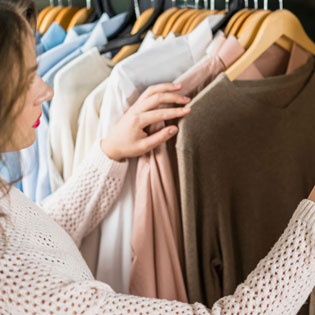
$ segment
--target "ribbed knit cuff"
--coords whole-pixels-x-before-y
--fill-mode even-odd
[[[308,226],[312,229],[314,228],[315,222],[315,204],[313,201],[306,199],[305,199],[300,202],[300,203],[292,218],[292,220],[301,220],[307,223]]]
[[[112,160],[102,151],[101,146],[101,141],[96,141],[91,150],[90,154],[90,160],[94,166],[96,166],[102,173],[106,172],[108,176],[120,178],[124,176],[128,168],[128,164],[129,164],[127,159],[123,162],[119,162]]]

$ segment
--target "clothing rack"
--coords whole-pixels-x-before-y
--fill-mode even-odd
[[[285,8],[293,12],[302,22],[304,27],[306,31],[313,40],[315,40],[315,0],[284,0],[284,8]],[[122,12],[128,10],[130,4],[130,0],[112,0],[112,5],[114,9],[117,13]],[[150,8],[152,4],[151,0],[139,0],[140,13],[149,8]],[[40,10],[49,4],[49,0],[35,0],[39,11]],[[278,0],[268,0],[268,7],[272,10],[277,9],[279,4]],[[220,10],[223,10],[225,7],[225,0],[215,0],[215,7]],[[72,4],[75,6],[82,7],[86,6],[86,0],[72,0]],[[172,5],[172,0],[165,0],[164,9],[169,9]],[[193,6],[195,5],[195,0],[187,0],[188,5]],[[177,5],[184,5],[185,1],[183,0],[176,0]],[[262,9],[263,5],[263,1],[259,0],[259,5]],[[253,0],[249,0],[250,7],[253,7]],[[202,0],[198,1],[201,6],[203,5],[203,1]],[[63,4],[67,6],[67,1],[63,0]],[[92,1],[92,6],[94,6],[94,1]]]

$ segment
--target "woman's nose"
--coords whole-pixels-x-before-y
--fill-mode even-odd
[[[40,78],[40,85],[41,85],[39,90],[40,92],[39,96],[37,100],[36,104],[40,105],[46,101],[53,99],[54,93],[53,89]]]

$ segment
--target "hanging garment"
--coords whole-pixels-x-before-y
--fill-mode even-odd
[[[169,161],[166,145],[162,145],[148,154],[138,159],[135,205],[135,213],[132,238],[133,252],[133,260],[130,283],[130,293],[134,295],[156,297],[157,292],[162,291],[159,287],[159,279],[163,279],[163,275],[167,269],[171,273],[164,278],[169,278],[169,282],[176,283],[172,278],[176,273],[175,265],[180,266],[178,261],[173,258],[181,255],[174,255],[181,247],[180,238],[176,234],[180,232],[180,227],[178,215],[179,211],[176,198],[172,168]],[[234,36],[225,39],[224,32],[219,32],[211,43],[207,51],[208,55],[177,79],[175,83],[181,83],[182,87],[179,93],[193,98],[210,82],[245,52]],[[287,61],[287,53],[277,46],[269,49],[267,58],[270,62],[269,54],[273,57],[273,62],[277,65]],[[257,79],[263,78],[256,66],[252,65],[246,72],[247,76]],[[160,122],[153,130],[161,129],[166,125]],[[172,215],[176,217],[168,221],[164,218],[172,218]],[[164,291],[171,290],[169,285]],[[173,248],[173,256],[169,250]],[[169,270],[166,266],[172,266]],[[269,66],[270,72],[273,67]],[[304,53],[307,58],[308,54]]]
[[[130,294],[155,298],[159,298],[187,302],[187,297],[182,269],[183,269],[183,249],[181,229],[181,221],[180,214],[171,165],[168,156],[166,144],[162,144],[157,148],[143,156],[139,158],[137,166],[135,202],[131,242],[132,248],[132,262],[130,280]],[[151,134],[163,128],[166,125],[162,122],[151,126],[148,131]]]
[[[38,56],[51,49],[63,43],[66,37],[66,31],[58,24],[54,22],[53,22],[45,34],[41,37],[40,41],[41,42],[36,45],[36,52],[37,56]]]
[[[3,178],[9,183],[13,183],[15,187],[19,189],[21,191],[23,191],[22,183],[20,179],[22,175],[21,170],[19,158],[19,152],[7,152],[1,154],[0,169],[0,173],[2,178]]]
[[[99,51],[103,45],[107,42],[107,37],[109,37],[121,26],[116,22],[118,21],[122,22],[121,15],[117,15],[109,20],[107,20],[104,15],[104,20],[101,18],[93,30],[88,39],[84,44],[84,45],[70,55],[63,59],[51,72],[48,79],[51,83],[57,72],[63,68],[67,64],[72,60],[78,57],[91,48],[96,47]],[[51,136],[54,132],[54,129],[49,124],[49,138],[48,153],[49,161],[48,159],[49,178],[52,192],[56,191],[64,182],[64,179],[57,166],[59,162],[55,160],[55,157],[58,157],[58,150],[54,150],[54,143],[50,142]],[[123,17],[126,13],[122,13]]]
[[[54,88],[55,94],[50,106],[49,138],[51,147],[52,158],[57,169],[64,181],[70,178],[72,174],[75,143],[78,126],[78,119],[81,108],[84,101],[94,88],[109,76],[111,69],[108,65],[105,57],[100,55],[97,48],[93,48],[72,61],[62,68],[56,75],[54,81]]]
[[[120,119],[128,108],[148,86],[159,83],[172,81],[203,57],[208,46],[212,39],[211,26],[219,21],[223,16],[213,16],[205,20],[195,31],[188,35],[164,42],[156,47],[131,56],[117,65],[113,70],[109,79],[104,95],[103,104],[101,109],[102,137],[106,136],[115,123]],[[130,159],[130,164],[119,200],[114,206],[110,214],[102,224],[102,232],[97,273],[97,279],[108,283],[118,292],[129,293],[129,276],[131,264],[131,251],[130,247],[132,220],[135,191],[136,165],[137,159]]]
[[[253,81],[238,81],[230,82],[224,74],[220,74],[215,81],[203,90],[191,103],[192,111],[188,117],[180,121],[176,147],[177,151],[183,224],[187,282],[190,301],[202,301],[210,306],[219,297],[230,294],[258,262],[269,250],[292,214],[292,204],[311,190],[315,177],[315,168],[313,162],[315,156],[313,122],[315,115],[315,109],[311,101],[314,97],[314,59],[310,58],[306,65],[291,74]],[[271,205],[277,205],[277,209]]]
[[[102,83],[97,86],[88,96],[85,100],[80,112],[78,123],[78,128],[75,147],[73,163],[73,171],[78,168],[81,163],[88,154],[89,156],[90,149],[93,144],[99,133],[100,125],[100,112],[104,94],[108,80],[106,78]],[[110,60],[107,60],[108,65],[112,70],[114,63],[110,64]]]
[[[92,32],[97,23],[98,22],[92,22],[94,23],[89,23],[75,26],[70,29],[67,33],[64,43],[67,43],[72,41],[75,40],[82,35]]]
[[[151,49],[156,46],[157,46],[163,42],[168,40],[173,39],[176,37],[174,33],[169,33],[167,37],[165,38],[164,38],[161,36],[155,36],[152,31],[149,30],[146,35],[142,42],[140,48],[139,46],[138,52],[142,52],[147,49]]]

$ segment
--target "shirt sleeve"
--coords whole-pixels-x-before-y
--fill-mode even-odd
[[[42,295],[42,314],[50,313],[55,314],[133,314],[137,315],[144,314],[157,315],[168,314],[203,315],[244,314],[292,315],[297,313],[313,289],[315,282],[314,239],[315,203],[305,200],[299,206],[284,233],[266,257],[260,262],[256,268],[248,277],[246,281],[238,286],[234,294],[220,299],[209,309],[200,303],[196,303],[191,305],[179,302],[146,298],[117,294],[112,291],[106,284],[97,281],[67,282],[63,281],[55,282],[55,286],[46,286]],[[49,304],[45,298],[49,298]]]
[[[104,218],[108,213],[119,195],[122,188],[128,165],[127,161],[119,163],[108,158],[101,149],[100,142],[96,141],[88,157],[68,180],[65,184],[41,203],[41,207],[62,227],[68,232],[75,242],[77,246],[80,246],[82,239],[92,231]]]

